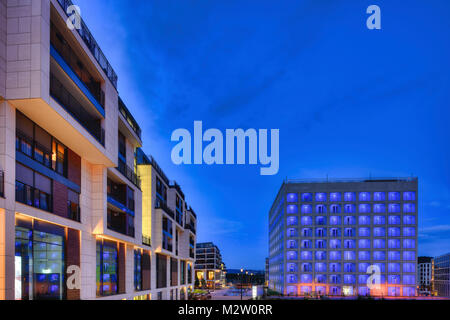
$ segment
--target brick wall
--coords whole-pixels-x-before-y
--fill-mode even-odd
[[[67,273],[67,267],[74,265],[80,267],[80,231],[68,228],[67,232],[66,251],[66,275]],[[67,300],[80,300],[80,289],[71,289],[67,288]],[[81,273],[79,276],[81,277]],[[81,278],[80,281],[81,283]]]
[[[68,203],[67,205],[68,197],[68,190],[67,186],[64,185],[55,180],[53,180],[53,213],[61,217],[67,217],[68,213]]]
[[[67,170],[68,175],[68,179],[73,182],[80,186],[81,184],[81,157],[79,156],[74,152],[72,150],[68,149],[68,153],[67,157],[68,163],[68,172]]]

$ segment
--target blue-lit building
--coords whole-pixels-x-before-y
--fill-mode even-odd
[[[289,180],[283,183],[269,213],[269,288],[285,295],[380,296],[416,296],[417,286],[418,178],[389,178],[387,179],[347,179],[316,181],[295,181]],[[380,286],[375,288],[370,280],[372,270],[379,271]]]
[[[434,288],[436,291],[438,296],[443,297],[450,297],[450,253],[448,253],[434,258]]]

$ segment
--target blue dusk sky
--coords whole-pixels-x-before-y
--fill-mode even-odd
[[[198,216],[198,242],[214,241],[220,248],[228,268],[263,269],[268,250],[268,211],[284,179],[289,178],[392,177],[419,176],[419,254],[434,256],[450,252],[450,18],[450,1],[352,0],[267,1],[221,0],[196,1],[76,0],[84,19],[119,76],[119,93],[143,129],[144,150],[155,157],[168,176],[180,184]],[[259,176],[259,166],[177,166],[172,163],[170,153],[175,144],[170,141],[171,133],[178,128],[193,130],[194,120],[202,120],[204,128],[280,129],[280,170],[276,176]],[[366,29],[367,7],[373,3],[381,7],[382,30]]]

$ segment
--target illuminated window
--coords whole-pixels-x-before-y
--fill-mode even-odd
[[[310,263],[302,263],[301,268],[302,272],[312,272],[312,264]]]
[[[301,259],[304,260],[312,260],[312,252],[310,251],[302,251],[301,254]]]
[[[356,200],[356,196],[354,192],[348,192],[344,193],[344,201],[349,202],[354,201]]]
[[[293,225],[297,225],[298,223],[298,218],[295,216],[290,216],[292,217],[288,217],[287,220],[287,225],[289,226]]]
[[[345,241],[344,239],[344,248],[348,249],[352,249],[356,247],[356,241],[354,240],[350,240],[346,239]]]
[[[367,283],[369,276],[370,275],[359,275],[358,278],[358,283],[361,284],[367,284]],[[365,272],[364,270],[363,272]],[[361,295],[361,292],[360,293]]]
[[[339,228],[331,228],[330,231],[330,235],[333,237],[340,237],[341,235],[341,229]]]
[[[372,200],[377,201],[385,201],[385,192],[374,192],[374,199]]]
[[[316,216],[316,225],[326,225],[326,217],[322,216],[318,216],[317,218]]]
[[[341,252],[339,251],[330,251],[329,255],[329,259],[332,260],[341,260]]]
[[[403,229],[403,236],[411,237],[415,236],[415,228],[411,227],[406,227],[404,228]]]
[[[362,261],[366,260],[370,260],[370,251],[359,251],[358,254],[359,260],[363,260]]]
[[[415,247],[415,240],[413,239],[403,239],[403,248],[406,249],[414,249]]]
[[[327,268],[327,267],[326,263],[315,263],[315,272],[326,272]]]
[[[311,283],[312,281],[312,275],[310,274],[301,274],[301,283]]]
[[[312,217],[310,216],[304,216],[302,217],[301,218],[301,224],[304,225],[312,225]]]
[[[341,193],[339,192],[334,192],[330,193],[330,201],[332,202],[336,202],[341,201]]]
[[[398,251],[389,251],[388,254],[388,260],[400,260],[400,252]]]
[[[400,228],[396,227],[392,227],[388,228],[388,236],[391,237],[399,237],[400,235]]]
[[[409,215],[405,215],[403,218],[403,224],[415,224],[415,216]]]
[[[347,213],[355,213],[356,211],[356,206],[353,204],[345,204],[344,207],[344,212]]]
[[[289,275],[287,275],[287,283],[294,284],[292,283],[297,283],[297,275],[291,274]]]
[[[359,195],[359,201],[370,201],[370,192],[360,192]]]
[[[298,213],[298,209],[297,205],[288,205],[287,208],[287,213],[290,214],[296,214]]]
[[[345,276],[344,274],[344,283],[347,284],[354,284],[355,282],[355,275],[350,275],[346,274]]]
[[[391,201],[399,201],[400,199],[400,192],[389,192],[388,195],[388,200]]]
[[[303,240],[301,243],[301,248],[310,248],[312,247],[311,240]]]
[[[386,209],[385,204],[375,204],[374,207],[374,213],[385,213],[386,211]]]
[[[403,205],[403,212],[406,213],[414,213],[416,211],[415,208],[415,204],[413,203],[406,203],[404,204]]]
[[[317,202],[325,202],[327,199],[327,194],[325,193],[316,193],[315,198]]]
[[[369,237],[370,235],[370,228],[359,228],[359,236],[362,237]]]
[[[384,225],[386,222],[385,216],[374,216],[373,221],[374,225]]]
[[[332,272],[341,272],[341,264],[339,263],[330,263],[329,267],[329,271]],[[340,255],[339,256],[340,258]]]
[[[287,243],[287,248],[290,249],[296,249],[297,247],[297,241],[295,240],[288,240]]]
[[[298,194],[296,193],[288,193],[287,196],[287,202],[291,203],[298,202]]]
[[[400,216],[389,216],[388,221],[388,223],[392,225],[396,225],[401,224],[401,220]]]
[[[311,237],[312,235],[312,229],[310,228],[303,228],[301,232],[302,232],[303,237]]]
[[[297,264],[295,263],[289,263],[288,262],[287,267],[288,272],[297,272]]]
[[[416,199],[416,197],[415,192],[403,192],[403,200],[406,201],[415,201]]]
[[[316,251],[315,254],[315,259],[318,260],[326,260],[326,252],[324,251]]]
[[[297,230],[293,228],[289,228],[288,230],[287,228],[287,236],[290,237],[296,237],[297,235]]]
[[[306,214],[311,214],[312,212],[312,206],[310,205],[302,205],[301,208],[301,213]]]
[[[388,275],[388,284],[400,284],[400,275]]]
[[[374,242],[374,248],[377,249],[384,249],[385,247],[385,239],[375,239]]]
[[[416,284],[416,280],[414,275],[403,275],[403,284],[406,285],[414,285]]]
[[[341,213],[341,206],[337,204],[334,204],[330,206],[330,212],[333,213]]]
[[[326,229],[324,228],[316,228],[316,237],[325,237],[326,235]]]
[[[341,240],[336,239],[332,239],[328,242],[330,243],[330,248],[333,249],[337,249],[341,248]]]
[[[360,249],[369,249],[370,247],[370,240],[368,239],[359,239],[358,241],[358,245]]]
[[[344,236],[347,237],[354,237],[355,235],[355,229],[353,228],[345,228],[344,231]]]
[[[408,273],[415,273],[415,264],[413,263],[403,263],[403,272]]]
[[[388,248],[391,249],[399,249],[400,247],[400,240],[398,239],[389,239],[388,242]]]
[[[368,268],[369,268],[369,263],[359,263],[358,267],[358,271],[361,273],[366,273]]]
[[[358,218],[360,226],[361,225],[370,225],[370,216],[360,216]]]
[[[359,213],[370,213],[371,209],[370,211],[370,205],[368,204],[359,204]]]
[[[287,259],[290,260],[297,260],[297,252],[295,251],[288,251],[287,254]]]
[[[341,223],[341,217],[339,216],[330,216],[330,225],[340,225]]]
[[[384,237],[385,235],[385,228],[379,227],[377,227],[373,229],[374,233],[374,236],[377,237]]]
[[[354,216],[345,216],[344,219],[344,225],[355,225],[356,223],[356,217]]]
[[[399,272],[400,272],[400,263],[388,263],[388,271],[392,273]]]
[[[320,205],[316,205],[316,213],[326,213],[326,205],[318,204]]]
[[[313,199],[312,193],[302,193],[301,196],[301,201],[304,202],[311,202]]]
[[[344,260],[355,260],[356,258],[356,256],[355,251],[344,251]]]
[[[399,213],[400,211],[400,204],[389,204],[388,207],[388,212],[391,213]]]
[[[330,275],[329,278],[330,283],[335,284],[340,284],[341,282],[341,276],[339,275]]]
[[[316,275],[315,278],[315,282],[318,283],[326,283],[326,275],[320,274],[318,275]],[[317,292],[317,288],[316,286],[316,290]],[[316,271],[317,273],[317,270]]]

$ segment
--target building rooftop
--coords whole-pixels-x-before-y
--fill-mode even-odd
[[[338,183],[359,182],[405,182],[416,181],[419,179],[416,177],[387,177],[389,178],[384,177],[376,178],[370,177],[368,178],[333,178],[301,179],[288,179],[284,182],[288,184],[309,183]]]

